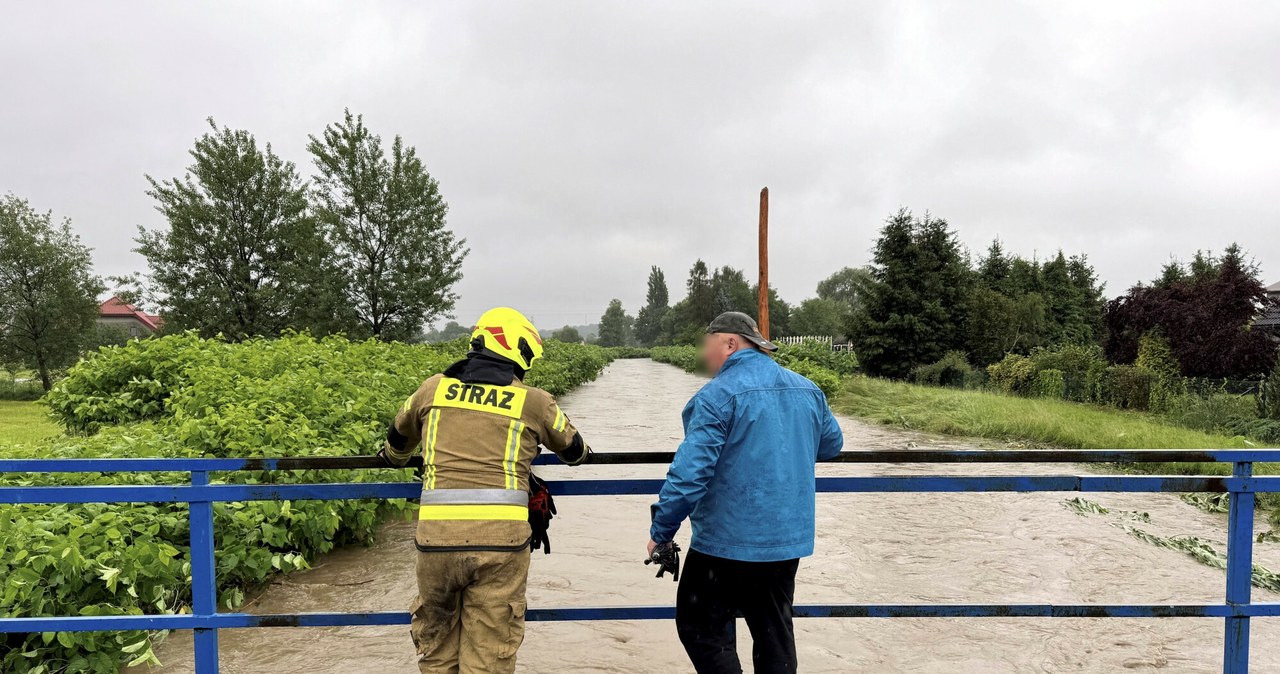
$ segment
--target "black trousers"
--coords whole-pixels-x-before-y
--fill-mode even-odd
[[[678,634],[698,674],[740,674],[742,670],[736,647],[736,618],[739,613],[743,616],[752,636],[754,671],[758,674],[789,674],[798,671],[792,616],[795,581],[799,560],[775,562],[745,562],[724,559],[689,550],[678,589],[676,619]]]

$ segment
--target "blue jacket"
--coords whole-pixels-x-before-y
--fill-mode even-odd
[[[683,411],[685,437],[674,458],[653,513],[652,539],[660,544],[672,540],[686,516],[692,521],[692,549],[717,557],[750,562],[782,561],[812,555],[815,535],[815,461],[833,458],[843,449],[843,435],[821,391],[811,381],[776,364],[770,356],[753,349],[732,353],[720,372],[691,399]]]

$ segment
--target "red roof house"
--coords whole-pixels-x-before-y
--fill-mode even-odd
[[[100,305],[100,315],[98,319],[98,324],[120,327],[128,331],[131,336],[145,336],[159,331],[163,325],[163,321],[160,316],[149,314],[121,300],[117,297],[112,297]]]

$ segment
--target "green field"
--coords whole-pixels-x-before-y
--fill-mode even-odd
[[[61,433],[61,429],[48,418],[48,409],[34,402],[0,401],[0,447],[8,445],[34,443]]]

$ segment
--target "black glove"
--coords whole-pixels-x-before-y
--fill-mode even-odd
[[[658,571],[655,577],[662,578],[665,573],[670,572],[675,583],[679,580],[680,555],[680,548],[673,540],[671,542],[656,545],[649,559],[644,560],[646,565],[653,564],[659,565]]]
[[[396,468],[403,468],[403,465],[398,465],[392,461],[386,450],[385,446],[378,451],[377,456],[387,467]]]
[[[529,514],[528,519],[532,532],[530,545],[532,550],[543,549],[545,554],[551,554],[551,546],[547,531],[551,521],[557,512],[554,501],[545,482],[530,472]]]

